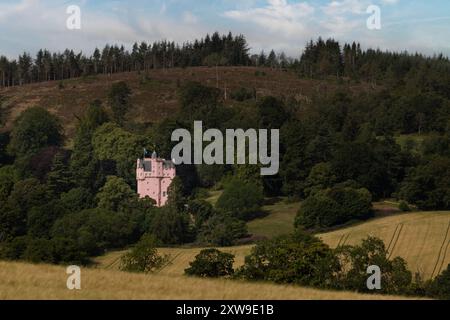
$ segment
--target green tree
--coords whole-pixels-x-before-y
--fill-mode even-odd
[[[253,217],[258,214],[264,199],[262,187],[255,186],[253,183],[249,183],[236,179],[234,179],[226,185],[222,194],[219,198],[216,204],[217,209],[234,217],[245,220],[251,219]]]
[[[207,220],[207,222],[202,226],[198,235],[198,241],[210,245],[214,245],[223,247],[226,246],[231,246],[235,244],[237,240],[243,238],[248,234],[246,225],[244,221],[237,219],[226,214],[217,213]]]
[[[13,129],[11,133],[11,140],[8,148],[11,153],[20,158],[32,156],[42,149],[49,146],[57,146],[61,145],[63,139],[62,134],[62,128],[57,118],[46,110],[39,107],[34,107],[23,111],[19,117],[15,120]]]
[[[372,198],[369,192],[365,189],[356,189],[345,187],[336,186],[336,187],[322,191],[312,195],[303,202],[295,220],[296,227],[313,228],[326,228],[345,223],[352,220],[363,219],[369,218],[372,214]]]
[[[189,276],[206,277],[213,278],[226,277],[232,276],[234,272],[233,266],[234,262],[234,255],[227,253],[222,252],[216,249],[204,249],[196,256],[194,261],[190,262],[190,267],[185,270],[185,274]]]
[[[131,249],[129,253],[125,254],[121,259],[120,264],[120,269],[124,271],[130,272],[143,273],[151,273],[158,270],[165,265],[168,261],[168,256],[160,256],[156,248],[157,242],[155,237],[149,234],[145,234],[135,246]]]
[[[148,137],[129,133],[115,124],[111,123],[106,123],[95,130],[95,131],[92,137],[92,144],[95,158],[102,161],[114,161],[116,165],[116,169],[117,175],[125,179],[130,185],[134,185],[136,181],[135,173],[136,159],[142,156],[143,149],[146,148],[149,150],[153,149],[153,145]]]
[[[168,245],[182,244],[191,240],[192,234],[190,226],[190,222],[189,215],[183,212],[180,212],[171,206],[166,206],[156,210],[150,222],[149,231],[152,234],[162,243]]]
[[[12,238],[25,235],[27,231],[27,215],[30,209],[34,207],[44,205],[48,200],[48,189],[37,180],[35,179],[28,179],[19,181],[15,184],[11,193],[0,214],[0,242]]]
[[[440,299],[450,300],[450,265],[448,265],[447,269],[441,274],[434,279],[429,286],[428,290],[428,294],[433,297]]]
[[[399,193],[399,197],[413,204],[416,204],[420,209],[427,210],[446,210],[450,209],[450,158],[436,157],[421,165],[413,169],[406,178],[402,185]]]
[[[361,292],[371,292],[367,287],[367,267],[375,265],[381,269],[381,293],[390,294],[403,294],[407,293],[412,281],[412,274],[407,268],[406,262],[400,256],[390,260],[388,252],[382,240],[373,237],[369,237],[357,246],[350,246],[339,248],[336,253],[344,267],[341,270],[337,275],[337,279],[335,283],[338,288],[345,290],[355,290]]]
[[[68,161],[66,161],[67,157],[64,153],[60,152],[55,155],[51,169],[47,176],[47,185],[50,191],[54,196],[58,196],[62,193],[69,191],[73,185],[70,169],[68,166]]]
[[[266,240],[259,243],[253,248],[250,255],[245,258],[245,264],[237,272],[238,276],[245,279],[255,281],[270,281],[281,283],[294,284],[306,286],[313,286],[326,288],[332,285],[334,281],[334,275],[340,268],[339,263],[332,250],[319,239],[310,235],[299,232],[291,235],[283,236],[270,240]]]
[[[100,190],[96,197],[98,203],[98,207],[102,209],[109,210],[116,212],[130,212],[130,210],[136,207],[138,200],[138,196],[123,179],[113,176],[109,176],[104,186]]]
[[[131,89],[128,86],[125,82],[121,81],[113,84],[108,94],[108,101],[110,105],[113,114],[113,118],[116,123],[122,126],[125,120],[125,117],[130,108],[131,104],[130,98],[132,93]]]

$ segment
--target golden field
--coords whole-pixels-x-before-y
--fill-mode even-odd
[[[420,272],[424,280],[436,276],[444,270],[450,262],[450,212],[416,212],[418,213],[399,214],[375,219],[343,229],[319,235],[331,248],[340,245],[352,245],[360,243],[362,239],[372,236],[380,237],[385,243],[392,257],[400,256],[406,260],[408,267],[413,273]],[[159,272],[163,275],[182,275],[189,264],[201,250],[201,248],[161,248],[160,253],[169,255],[171,263]],[[112,269],[118,269],[120,258],[124,251],[112,252],[96,259],[97,268]],[[245,256],[249,254],[252,245],[227,248],[221,248],[220,250],[234,254],[236,268],[244,263]],[[273,220],[268,216],[263,220],[272,225]],[[273,228],[269,225],[266,230],[272,232]]]
[[[132,274],[119,271],[119,261],[125,251],[111,252],[96,259],[94,267],[82,269],[82,291],[69,291],[66,287],[67,276],[64,267],[18,263],[0,262],[0,299],[159,299],[165,300],[176,299],[228,299],[232,300],[261,299],[313,300],[344,299],[398,299],[398,297],[363,295],[354,293],[327,291],[291,286],[286,286],[264,283],[253,283],[237,281],[190,278],[183,275],[184,271],[202,248],[162,248],[159,252],[170,256],[170,263],[156,274],[148,275]],[[450,261],[449,243],[450,239],[450,212],[421,212],[419,213],[399,214],[378,218],[343,229],[319,235],[327,243],[332,247],[348,244],[355,244],[370,235],[382,238],[390,250],[392,257],[399,256],[405,258],[411,271],[420,271],[426,279],[437,275]],[[236,256],[235,267],[243,265],[245,256],[250,252],[252,245],[220,249]],[[272,221],[269,216],[266,221]]]
[[[67,275],[64,267],[55,266],[0,262],[0,300],[28,299],[67,300],[89,300],[94,299],[107,300],[150,300],[154,299],[163,300],[281,300],[361,300],[402,299],[399,297],[371,295],[365,295],[347,292],[324,291],[313,289],[290,286],[284,286],[262,283],[251,283],[227,280],[213,280],[161,274],[151,275],[132,274],[118,271],[84,268],[81,272],[81,290],[68,290],[66,286]]]
[[[392,257],[400,256],[407,261],[409,269],[414,273],[418,272],[426,279],[437,276],[450,264],[450,212],[420,212],[414,213],[401,214],[382,218],[377,218],[365,223],[328,233],[320,235],[323,240],[332,247],[336,247],[340,245],[353,245],[358,243],[364,238],[371,236],[375,236],[381,238],[385,243]]]

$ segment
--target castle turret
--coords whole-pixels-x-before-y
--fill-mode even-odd
[[[141,198],[149,197],[155,200],[158,207],[164,206],[167,202],[168,198],[168,190],[172,182],[176,175],[176,168],[172,161],[168,161],[164,159],[158,158],[156,152],[153,152],[151,158],[145,157],[137,160],[136,178],[137,180],[137,189],[138,193]]]

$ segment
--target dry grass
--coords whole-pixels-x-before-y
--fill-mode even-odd
[[[193,261],[195,257],[203,248],[163,248],[158,250],[160,254],[169,255],[170,263],[157,273],[160,275],[171,276],[181,276],[184,274],[184,270],[189,267],[189,262]],[[115,270],[119,270],[121,256],[126,252],[124,251],[116,251],[95,259],[96,267],[100,269]],[[221,248],[219,250],[235,255],[235,267],[238,267],[244,264],[245,256],[249,254],[252,246],[237,246],[239,247]]]
[[[403,258],[407,261],[409,269],[413,272],[420,272],[425,279],[428,279],[439,274],[450,262],[450,212],[421,212],[396,215],[382,218],[378,218],[362,224],[320,235],[321,238],[332,247],[345,244],[356,244],[369,235],[381,238],[385,243],[392,257],[399,256]]]
[[[23,111],[34,106],[40,106],[48,109],[60,118],[69,139],[73,136],[76,123],[75,114],[79,116],[90,102],[97,99],[106,101],[107,93],[112,83],[119,81],[125,81],[133,91],[132,100],[133,107],[129,115],[130,119],[138,123],[153,123],[172,115],[178,108],[178,86],[188,81],[196,81],[211,86],[216,86],[216,75],[215,68],[198,67],[196,68],[160,70],[152,70],[146,75],[139,75],[135,72],[116,74],[111,76],[101,75],[63,81],[64,89],[59,88],[59,81],[33,84],[20,87],[0,88],[0,95],[6,98],[4,105],[7,112],[6,125],[0,130],[10,130],[14,119]],[[259,97],[268,95],[292,97],[298,100],[308,99],[318,90],[333,91],[337,86],[336,82],[299,79],[294,72],[284,72],[267,68],[261,69],[250,67],[221,67],[220,72],[220,88],[229,92],[242,87],[255,88]],[[361,84],[351,88],[355,93],[370,89],[367,85]],[[256,70],[264,70],[266,76],[255,76]],[[227,100],[226,105],[230,106],[237,105],[237,101]]]
[[[71,291],[66,288],[67,275],[64,267],[0,262],[0,300],[27,299],[73,300],[78,299],[105,299],[150,300],[154,299],[163,300],[278,300],[337,300],[341,299],[356,300],[403,299],[399,297],[370,295],[364,295],[355,293],[326,291],[290,286],[283,286],[261,283],[250,283],[227,280],[214,280],[163,275],[140,275],[108,270],[82,269],[81,274],[81,291]]]

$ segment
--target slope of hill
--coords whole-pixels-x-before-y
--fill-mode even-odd
[[[365,223],[343,229],[320,235],[321,238],[328,244],[333,247],[356,244],[368,236],[375,236],[383,239],[390,253],[391,257],[399,256],[403,258],[407,261],[409,269],[413,272],[419,272],[426,279],[436,276],[445,269],[450,262],[450,212],[420,212],[414,213],[403,214],[374,219]]]
[[[414,213],[389,215],[384,217],[379,217],[372,220],[342,229],[319,235],[324,241],[332,247],[336,247],[340,245],[351,245],[358,244],[361,240],[370,236],[380,237],[385,243],[392,257],[400,256],[406,260],[409,268],[413,273],[418,272],[426,279],[436,276],[442,272],[450,262],[450,212],[418,212]],[[189,264],[201,250],[201,248],[163,248],[159,251],[170,256],[171,263],[159,272],[163,275],[182,275]],[[280,230],[274,226],[274,220],[279,216],[294,217],[291,210],[283,211],[283,206],[279,206],[280,211],[273,212],[255,225],[250,224],[250,229],[261,230],[266,233],[260,235],[270,236],[289,233],[292,227],[287,230]],[[96,259],[97,267],[103,269],[119,269],[119,260],[125,251],[119,251],[110,253]],[[252,245],[219,249],[235,255],[235,267],[241,266],[244,262],[245,256],[249,254]],[[283,225],[283,221],[279,221],[278,226]]]
[[[66,287],[67,276],[65,268],[57,266],[39,265],[0,262],[0,300],[9,299],[48,299],[52,300],[61,299],[71,300],[80,299],[115,299],[148,300],[152,299],[165,300],[250,300],[306,300],[310,299],[319,300],[331,299],[336,300],[343,299],[360,300],[403,299],[399,297],[388,296],[366,295],[347,292],[324,291],[299,287],[275,285],[262,283],[251,283],[223,280],[211,280],[178,276],[158,275],[143,275],[107,270],[97,270],[86,268],[81,270],[81,290],[70,291]]]
[[[6,113],[4,130],[10,129],[13,121],[21,112],[32,106],[40,106],[46,108],[58,116],[62,121],[66,134],[69,138],[73,135],[76,123],[76,115],[80,115],[85,107],[94,100],[99,99],[103,101],[107,101],[107,93],[112,83],[119,81],[125,81],[133,91],[132,100],[133,107],[128,116],[132,120],[138,123],[153,123],[169,116],[178,108],[178,87],[188,81],[196,81],[209,86],[216,86],[216,68],[200,67],[182,69],[159,69],[153,70],[147,74],[139,74],[135,72],[116,74],[109,76],[104,75],[92,76],[56,82],[48,82],[0,89],[0,95],[3,99],[2,107]],[[291,97],[300,101],[307,101],[312,94],[317,91],[325,92],[331,90],[337,86],[336,81],[329,81],[307,80],[301,79],[292,71],[285,72],[268,68],[240,67],[220,67],[219,72],[219,86],[223,91],[227,90],[228,96],[234,90],[244,87],[250,89],[255,88],[258,97],[269,95]],[[350,88],[358,92],[370,87],[362,83]],[[232,105],[239,103],[228,99],[225,104]]]

